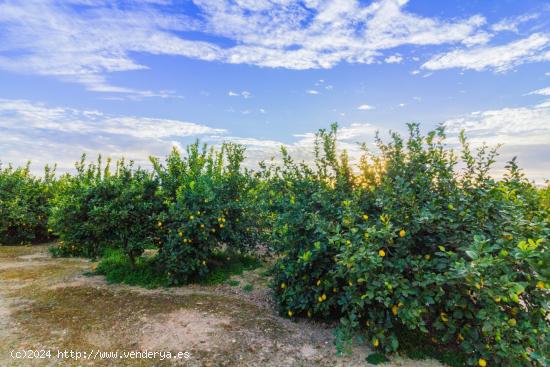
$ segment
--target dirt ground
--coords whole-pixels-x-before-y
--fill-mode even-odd
[[[364,360],[371,351],[365,346],[357,346],[352,356],[336,356],[331,328],[324,324],[306,320],[294,322],[276,315],[264,277],[260,276],[261,268],[233,278],[239,281],[239,285],[201,286],[194,285],[177,288],[148,290],[129,286],[108,284],[100,277],[82,275],[95,265],[84,259],[54,259],[49,256],[46,245],[36,246],[0,246],[0,366],[290,366],[371,366]],[[416,361],[396,357],[384,366],[429,367],[443,366],[436,361]],[[143,354],[128,355],[133,351],[139,351]],[[253,286],[252,290],[242,287],[249,284]],[[149,352],[148,358],[143,358],[145,351]]]

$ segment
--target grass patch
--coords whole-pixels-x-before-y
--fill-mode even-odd
[[[467,357],[457,346],[436,344],[428,337],[417,332],[407,330],[403,328],[397,332],[398,340],[399,338],[400,352],[401,352],[411,359],[420,360],[429,358],[437,360],[452,367],[461,367],[467,365]]]
[[[248,293],[253,291],[253,287],[254,288],[252,284],[246,284],[243,288],[242,287],[243,291]]]
[[[104,275],[108,283],[121,283],[149,288],[166,287],[170,285],[169,279],[163,273],[158,270],[155,257],[141,257],[137,259],[135,268],[133,270],[127,256],[125,256],[121,250],[107,250],[104,256],[99,263],[96,269],[96,274]]]
[[[136,267],[132,269],[129,259],[121,250],[115,249],[108,249],[100,261],[96,269],[94,274],[104,275],[108,283],[121,283],[149,288],[166,287],[171,285],[170,281],[166,275],[160,270],[156,261],[156,256],[142,256],[136,260]],[[231,286],[238,286],[241,282],[234,280],[230,280],[230,276],[242,274],[244,271],[256,269],[262,265],[261,261],[251,256],[235,254],[230,255],[224,252],[218,252],[208,264],[209,272],[205,278],[195,280],[196,283],[204,285],[216,285],[228,282]]]
[[[368,355],[366,359],[367,362],[371,364],[376,365],[384,363],[389,361],[389,359],[385,357],[382,353],[373,353],[369,355]]]
[[[206,277],[197,281],[197,283],[205,285],[214,285],[221,284],[229,280],[232,275],[240,275],[245,271],[253,270],[261,266],[262,264],[260,260],[254,257],[247,255],[233,254],[229,254],[226,252],[217,252],[209,263],[209,272]]]

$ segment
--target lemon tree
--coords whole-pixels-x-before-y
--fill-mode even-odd
[[[54,170],[46,167],[43,178],[37,178],[30,173],[30,162],[23,167],[15,168],[10,165],[3,167],[0,162],[0,244],[24,244],[48,240],[51,236],[47,225],[50,207],[50,200],[55,183]]]

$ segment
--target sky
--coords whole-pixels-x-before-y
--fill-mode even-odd
[[[279,0],[185,1],[155,0],[126,1],[100,0],[0,0],[0,162],[20,165],[31,159],[33,171],[39,172],[45,164],[57,162],[59,172],[69,171],[82,154],[128,158],[146,166],[150,155],[163,157],[174,147],[181,148],[196,139],[213,144],[232,141],[246,145],[249,167],[276,154],[283,144],[299,159],[309,159],[314,132],[338,121],[340,143],[353,157],[359,154],[358,142],[372,143],[377,130],[385,137],[388,131],[406,132],[406,122],[420,122],[424,132],[444,124],[451,148],[457,145],[457,134],[464,129],[473,146],[502,144],[495,175],[500,175],[505,161],[517,156],[528,177],[540,184],[550,177],[550,0],[460,0],[300,1]]]

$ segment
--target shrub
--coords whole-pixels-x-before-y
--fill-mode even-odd
[[[164,230],[164,237],[159,250],[159,261],[174,284],[186,283],[194,279],[205,277],[209,270],[208,263],[212,258],[215,249],[224,245],[229,252],[246,252],[256,245],[256,235],[251,197],[252,183],[247,172],[241,172],[241,164],[244,158],[244,148],[231,144],[224,144],[219,151],[208,149],[206,145],[201,146],[197,142],[187,147],[187,155],[183,158],[176,149],[166,158],[166,166],[161,165],[157,160],[153,160],[154,167],[161,184],[163,200],[168,209],[159,216],[158,226]]]
[[[458,157],[445,147],[443,128],[422,136],[417,125],[410,125],[410,136],[406,141],[395,133],[387,145],[377,138],[378,156],[365,151],[358,172],[352,172],[344,153],[338,160],[336,153],[336,129],[317,134],[315,168],[295,164],[283,153],[283,168],[272,168],[271,210],[282,213],[273,217],[273,244],[282,254],[275,267],[275,293],[281,311],[290,316],[340,317],[339,347],[344,349],[356,334],[370,341],[375,348],[388,353],[399,349],[399,330],[407,329],[430,337],[433,343],[441,347],[460,348],[471,366],[483,361],[504,366],[543,364],[548,345],[548,241],[550,229],[548,208],[543,206],[540,192],[524,179],[514,159],[508,166],[508,174],[498,183],[488,176],[497,152],[484,146],[473,154],[463,136],[461,160],[465,169],[457,170]]]
[[[148,288],[167,287],[170,283],[165,274],[160,271],[155,256],[149,257],[145,256],[137,258],[132,262],[126,253],[120,249],[107,249],[103,257],[95,269],[95,274],[104,275],[107,281],[111,283],[122,283],[132,285],[136,285]]]
[[[146,245],[158,242],[160,235],[157,230],[156,223],[157,218],[162,209],[162,201],[156,196],[158,185],[152,174],[140,169],[134,169],[132,163],[127,164],[122,160],[117,162],[115,171],[111,172],[109,159],[104,168],[99,156],[97,164],[86,164],[84,155],[82,159],[76,166],[77,175],[66,175],[61,178],[58,192],[54,198],[50,224],[54,231],[60,238],[59,246],[53,249],[54,255],[96,257],[101,256],[106,248],[121,248],[129,258],[130,264],[135,264],[135,259],[141,255]]]
[[[52,194],[55,183],[54,176],[54,171],[46,167],[43,178],[37,178],[31,175],[28,163],[25,167],[14,168],[10,165],[3,167],[0,163],[0,244],[23,244],[48,240],[50,236],[47,225],[49,208],[49,200]]]
[[[342,229],[340,217],[351,196],[351,183],[345,155],[338,161],[335,150],[336,138],[336,126],[329,132],[322,130],[317,134],[315,142],[316,160],[315,168],[295,163],[283,148],[283,167],[270,167],[266,175],[270,181],[265,194],[270,213],[271,245],[280,258],[275,265],[274,274],[275,292],[281,311],[289,316],[300,315],[323,317],[337,316],[340,312],[336,297],[342,285],[334,276],[336,269],[336,256],[340,252],[340,243],[345,243],[345,239],[339,235]]]

